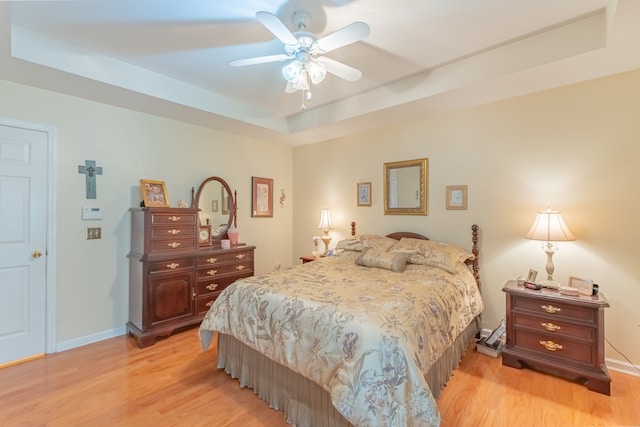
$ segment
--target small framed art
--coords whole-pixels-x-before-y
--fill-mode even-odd
[[[140,179],[140,185],[141,193],[145,207],[170,207],[168,195],[164,181]]]
[[[446,187],[446,209],[451,210],[467,210],[467,185],[451,185]]]
[[[591,279],[572,276],[570,276],[568,282],[568,286],[574,288],[578,289],[580,295],[589,296],[593,295],[593,282]]]
[[[372,186],[371,182],[357,182],[357,206],[372,206],[371,197],[371,186]]]
[[[273,179],[254,177],[252,177],[252,217],[273,217]]]

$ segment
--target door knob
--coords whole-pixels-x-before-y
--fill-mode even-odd
[[[38,258],[42,256],[42,252],[39,250],[34,250],[32,253],[32,257],[37,259]]]

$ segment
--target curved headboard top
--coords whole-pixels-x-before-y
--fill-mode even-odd
[[[403,238],[411,238],[423,240],[428,240],[430,239],[420,234],[411,232],[395,232],[390,234],[389,234],[385,237],[389,237],[392,238],[396,240],[399,240]]]

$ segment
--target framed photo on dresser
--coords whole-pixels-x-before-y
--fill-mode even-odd
[[[140,179],[140,185],[141,193],[145,207],[170,207],[168,195],[164,181]]]

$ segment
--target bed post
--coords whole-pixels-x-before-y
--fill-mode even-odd
[[[472,248],[472,252],[474,256],[474,260],[472,261],[472,265],[473,275],[477,283],[478,288],[480,288],[479,264],[478,253],[479,255],[478,240],[478,233],[479,229],[478,225],[474,224],[471,226],[472,232],[472,240],[473,244]]]
[[[351,223],[351,235],[354,236],[356,235],[356,222],[354,221],[352,222]]]

